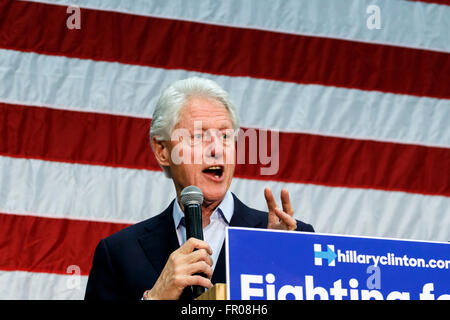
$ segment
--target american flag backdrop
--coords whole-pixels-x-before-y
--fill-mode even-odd
[[[96,0],[14,1],[0,0],[0,299],[83,299],[94,250],[99,240],[127,226],[155,215],[164,210],[176,194],[171,180],[165,178],[152,154],[148,139],[151,117],[159,94],[173,81],[192,76],[211,78],[228,91],[238,110],[243,128],[279,129],[279,169],[276,175],[260,175],[260,164],[238,164],[230,189],[248,205],[265,211],[264,186],[270,186],[278,199],[283,186],[289,190],[296,218],[312,224],[317,232],[439,241],[450,241],[450,1],[362,0]],[[378,17],[380,26],[374,28],[371,22]]]

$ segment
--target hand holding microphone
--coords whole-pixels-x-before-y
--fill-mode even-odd
[[[194,285],[209,288],[213,287],[210,279],[212,276],[212,267],[213,262],[210,256],[212,253],[210,246],[204,241],[195,238],[191,238],[179,248],[170,255],[160,275],[152,289],[145,292],[143,298],[145,300],[175,300],[179,298],[185,287]],[[202,273],[206,275],[206,278],[197,274]]]
[[[184,207],[186,228],[186,237],[187,241],[170,255],[168,260],[158,279],[152,289],[147,291],[144,295],[144,299],[167,300],[171,300],[178,299],[186,286],[193,286],[193,292],[195,297],[204,292],[205,288],[211,288],[212,286],[210,279],[213,273],[212,268],[213,262],[211,257],[212,251],[209,245],[203,239],[201,208],[203,200],[203,195],[200,189],[194,186],[184,188],[181,193],[180,200]]]

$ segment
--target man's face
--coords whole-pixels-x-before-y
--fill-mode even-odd
[[[207,203],[221,201],[230,186],[235,166],[235,147],[232,122],[227,110],[220,102],[204,98],[191,98],[182,108],[179,115],[179,120],[173,131],[167,148],[170,153],[169,164],[171,173],[178,195],[182,189],[190,185],[194,185],[200,188],[204,194],[204,198]]]

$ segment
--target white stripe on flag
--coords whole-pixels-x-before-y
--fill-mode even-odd
[[[236,104],[243,126],[248,127],[279,129],[283,131],[300,132],[332,136],[446,147],[450,147],[450,131],[446,119],[450,119],[450,100],[333,87],[317,85],[302,85],[291,83],[240,77],[219,76],[181,70],[171,70],[71,58],[51,56],[0,49],[0,101],[17,104],[47,106],[59,109],[90,111],[151,118],[157,100],[163,89],[174,81],[194,75],[207,77],[216,81],[227,90]]]
[[[48,217],[130,223],[144,220],[161,212],[176,197],[172,181],[164,177],[162,172],[63,163],[0,157],[0,212]],[[319,186],[310,184],[286,183],[234,178],[230,188],[245,204],[260,210],[267,210],[263,192],[266,186],[271,187],[278,200],[281,189],[285,186],[289,191],[297,219],[313,224],[317,232],[427,240],[444,241],[450,240],[450,197],[428,196],[398,192],[387,192],[378,190]]]
[[[141,15],[199,22],[221,25],[274,31],[286,33],[317,36],[424,49],[446,52],[450,52],[450,45],[448,29],[450,22],[450,6],[431,4],[413,1],[371,0],[348,0],[344,2],[332,0],[251,0],[242,1],[238,0],[221,1],[199,0],[194,1],[174,0],[169,1],[165,0],[154,1],[140,0],[129,1],[113,0],[104,1],[98,0],[38,0],[37,2],[66,5],[77,5],[86,8],[114,11]],[[374,11],[367,12],[369,5],[376,5],[380,10],[380,16],[381,24],[380,29],[369,29],[367,22]]]
[[[65,275],[42,273],[36,273],[20,271],[0,271],[0,300],[51,300],[80,300],[84,298],[85,290],[87,283],[88,276],[79,276],[71,274]]]

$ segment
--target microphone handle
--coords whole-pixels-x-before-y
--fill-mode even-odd
[[[193,205],[188,205],[185,211],[186,219],[185,217],[186,229],[186,238],[188,239],[192,237],[202,240],[204,240],[203,236],[201,207],[197,204]],[[194,297],[196,298],[205,292],[205,288],[201,286],[194,285],[192,286]],[[194,274],[199,275],[206,277],[204,273]]]
[[[202,219],[201,209],[200,205],[188,205],[188,206],[185,211],[186,211],[186,216],[185,220],[186,226],[186,233],[187,239],[193,237],[198,239],[203,240]]]

